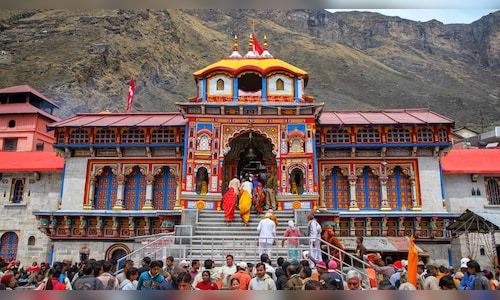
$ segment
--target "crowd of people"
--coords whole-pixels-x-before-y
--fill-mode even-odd
[[[375,284],[371,286],[360,268],[352,267],[341,270],[335,258],[326,262],[321,259],[317,260],[309,252],[304,259],[298,260],[294,251],[290,257],[279,257],[273,266],[268,253],[261,253],[259,262],[253,263],[242,261],[236,262],[232,254],[227,254],[223,265],[217,266],[215,260],[207,259],[202,262],[197,259],[175,263],[175,258],[170,256],[164,261],[144,257],[138,266],[131,260],[124,260],[122,272],[116,273],[116,261],[97,260],[93,259],[75,264],[69,259],[53,263],[51,267],[46,263],[38,264],[34,261],[31,266],[24,268],[19,261],[6,262],[0,259],[0,289],[14,290],[24,285],[31,286],[36,290],[363,290],[367,289],[390,290],[495,290],[499,289],[500,264],[493,271],[482,269],[477,261],[462,257],[459,271],[441,266],[419,264],[417,268],[417,285],[408,282],[407,260],[393,261],[391,256],[382,257],[375,255],[373,261],[368,260],[366,255],[362,258],[376,273]]]

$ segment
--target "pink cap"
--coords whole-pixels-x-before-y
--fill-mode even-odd
[[[332,261],[329,261],[328,265],[328,269],[333,269],[331,270],[336,269],[337,269],[337,264],[335,260],[330,260]]]

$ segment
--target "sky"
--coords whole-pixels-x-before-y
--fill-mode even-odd
[[[364,11],[377,12],[389,16],[398,16],[405,19],[424,22],[435,19],[445,24],[469,24],[492,12],[494,12],[500,9],[364,9],[358,8],[360,9],[327,9],[332,12],[339,11]]]

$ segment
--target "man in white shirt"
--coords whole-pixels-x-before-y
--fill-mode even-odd
[[[221,278],[223,279],[222,284],[222,288],[225,289],[230,289],[230,280],[232,275],[237,272],[237,269],[235,264],[234,263],[234,259],[233,255],[229,254],[227,255],[226,256],[226,264],[221,267],[220,267],[219,271],[220,277]]]
[[[321,226],[316,220],[313,212],[310,212],[307,217],[309,221],[308,224],[308,228],[310,240],[309,241],[310,251],[309,255],[312,257],[312,261],[309,262],[312,269],[315,266],[313,261],[317,262],[322,261],[322,257],[320,249],[321,237]]]
[[[275,241],[274,240],[276,236],[276,224],[270,219],[271,215],[270,213],[266,213],[263,218],[259,223],[257,229],[259,236],[258,244],[259,246],[259,257],[264,253],[271,257],[271,250],[273,245]]]
[[[256,266],[256,275],[255,277],[251,279],[249,286],[249,290],[276,290],[276,285],[274,281],[266,272],[266,268],[264,263],[258,263]]]

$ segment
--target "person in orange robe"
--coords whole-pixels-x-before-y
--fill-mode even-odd
[[[335,232],[333,228],[328,228],[325,232],[323,237],[321,238],[324,240],[336,247],[329,246],[325,244],[323,246],[322,244],[322,249],[328,252],[334,257],[335,257],[335,261],[337,262],[337,268],[341,269],[340,268],[341,262],[343,261],[344,257],[344,253],[337,249],[344,250],[343,246],[335,235]],[[329,249],[327,249],[327,246],[328,246]]]

